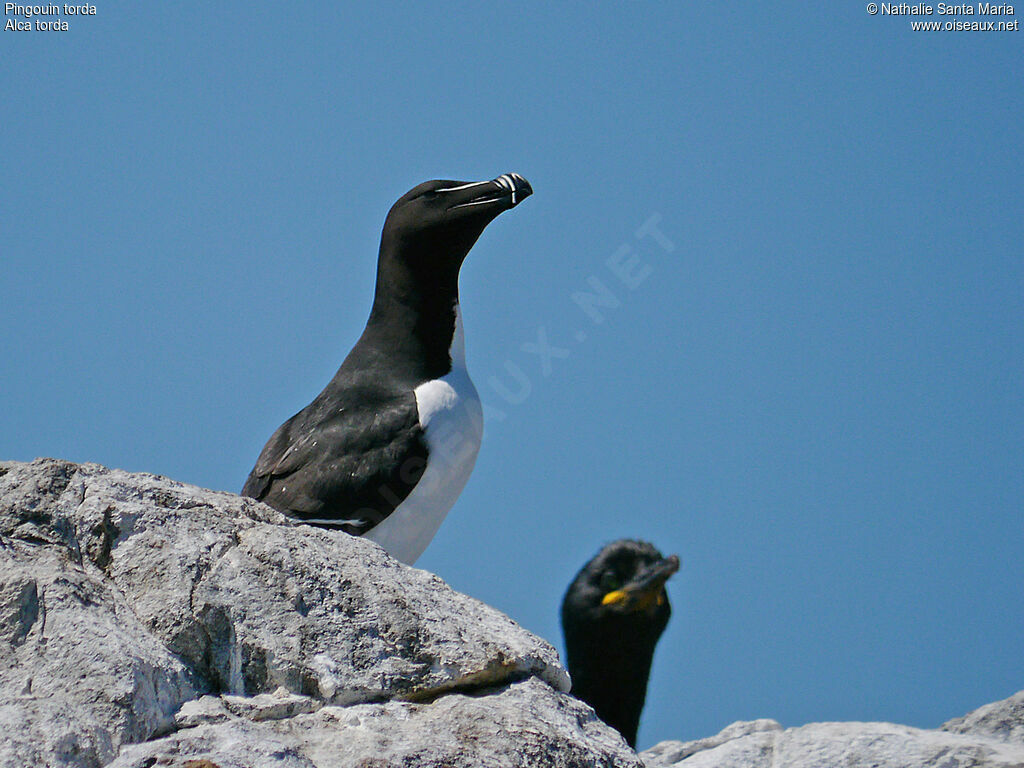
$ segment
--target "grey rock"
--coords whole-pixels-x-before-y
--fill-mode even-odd
[[[224,695],[219,697],[208,695],[184,703],[174,718],[176,727],[181,729],[230,720],[233,716],[246,718],[255,721],[282,719],[316,711],[324,704],[311,697],[292,694],[282,687],[271,694],[261,694],[250,697]]]
[[[670,766],[682,763],[687,758],[698,753],[712,750],[726,744],[740,742],[744,737],[753,736],[744,742],[744,747],[758,752],[766,746],[774,744],[776,733],[784,730],[778,722],[766,718],[754,721],[742,721],[734,723],[714,736],[687,742],[671,740],[661,742],[640,754],[647,766]]]
[[[597,766],[643,768],[619,735],[600,722],[587,705],[532,678],[477,695],[449,694],[428,702],[391,702],[340,707],[327,705],[314,713],[256,723],[246,717],[234,717],[230,721],[182,730],[171,736],[126,749],[111,768],[145,768],[151,765],[180,765],[189,760],[205,760],[222,768],[263,765],[277,759],[284,765],[335,768],[346,766],[415,766],[425,768],[456,766],[486,766],[494,768],[568,768]]]
[[[0,482],[0,535],[38,545],[59,542],[59,550],[120,592],[134,616],[206,681],[213,691],[247,696],[280,688],[342,704],[399,697],[433,696],[446,689],[500,683],[516,676],[538,675],[560,690],[570,685],[552,647],[488,606],[451,590],[438,576],[400,565],[369,541],[294,523],[270,507],[235,495],[204,490],[159,477],[43,459],[30,465],[10,464]]]
[[[1024,768],[1024,746],[1019,739],[1020,729],[1024,722],[1018,696],[988,706],[944,726],[972,724],[955,733],[948,730],[926,730],[888,723],[816,723],[786,730],[773,720],[735,723],[714,737],[690,742],[665,741],[640,754],[647,768],[740,768],[768,768],[785,764],[788,768],[813,768],[842,765],[846,768]],[[1013,733],[1017,734],[1016,740],[1001,737]]]
[[[437,764],[460,765],[458,754],[480,755],[479,764],[505,765],[554,738],[552,765],[640,764],[618,735],[594,719],[589,709],[564,694],[570,684],[553,648],[494,609],[454,591],[432,574],[399,564],[372,542],[298,524],[252,499],[192,487],[161,477],[43,458],[31,463],[0,463],[0,765],[98,766],[129,759],[126,744],[138,751],[159,744],[222,745],[222,733],[233,732],[250,752],[240,765],[341,765],[309,747],[302,729],[315,728],[319,742],[335,743],[329,732],[356,715],[375,725],[362,730],[345,727],[345,740],[379,747],[382,740],[411,755],[419,737],[399,724],[419,723],[436,734]],[[525,745],[515,756],[482,757],[514,743]],[[449,737],[432,714],[447,711]],[[472,749],[461,744],[459,734],[470,734]],[[500,688],[487,696],[472,692]]]
[[[183,702],[196,695],[197,685],[191,671],[135,618],[117,589],[71,559],[65,551],[0,538],[0,709],[0,765],[100,765],[114,758],[121,743],[142,740],[174,728],[173,714]]]
[[[224,696],[223,701],[226,707],[232,714],[256,721],[282,719],[316,711],[322,706],[321,702],[310,697],[291,694],[283,687],[271,694],[263,694],[252,697]]]
[[[173,766],[177,768],[262,768],[267,765],[276,768],[322,768],[301,753],[292,739],[278,737],[270,728],[245,720],[235,720],[222,724],[205,724],[180,732],[172,737],[155,742],[127,747],[116,761],[109,764],[109,768],[151,768],[155,766]]]
[[[226,721],[231,719],[232,714],[222,697],[210,695],[204,695],[199,698],[185,702],[174,716],[175,726],[179,729],[191,728],[201,725]]]
[[[985,735],[1010,743],[1024,745],[1024,691],[1021,691],[1008,698],[982,706],[962,717],[950,720],[941,726],[942,730],[954,733]]]

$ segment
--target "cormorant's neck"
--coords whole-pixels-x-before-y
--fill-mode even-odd
[[[604,722],[619,731],[629,744],[635,748],[640,716],[644,705],[656,638],[631,637],[616,632],[614,636],[600,637],[601,633],[590,631],[585,638],[571,639],[568,632],[566,638],[567,666],[572,682],[572,694],[590,705]]]

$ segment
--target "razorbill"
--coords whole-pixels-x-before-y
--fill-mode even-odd
[[[490,181],[473,182],[438,180],[421,183],[399,199],[389,211],[382,233],[373,306],[363,333],[331,381],[311,403],[279,427],[265,445],[241,492],[305,522],[368,537],[400,560],[411,565],[427,546],[465,485],[472,470],[482,438],[482,411],[478,394],[467,372],[458,288],[459,268],[488,223],[533,193],[530,184],[519,174],[509,173]]]
[[[565,594],[560,611],[566,651],[566,665],[572,680],[572,694],[592,706],[602,720],[619,731],[630,745],[635,748],[639,720],[644,703],[654,649],[669,620],[671,611],[664,584],[679,568],[679,558],[675,555],[665,558],[650,543],[623,539],[607,545],[579,571]]]

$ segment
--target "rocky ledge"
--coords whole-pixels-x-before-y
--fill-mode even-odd
[[[371,542],[297,524],[263,504],[231,494],[208,491],[161,477],[43,458],[31,463],[0,463],[0,766],[183,766],[213,768],[376,766],[642,766],[622,738],[566,692],[570,682],[552,647],[489,606],[452,590],[437,576],[397,563]]]
[[[408,766],[729,768],[845,766],[849,768],[1024,768],[1024,691],[928,731],[886,723],[820,723],[786,729],[773,720],[735,723],[713,737],[689,742],[665,741],[638,756],[586,706],[568,695],[569,680],[552,647],[492,608],[450,589],[438,576],[397,563],[371,542],[302,525],[251,499],[192,487],[161,477],[48,459],[27,463],[0,463],[0,768],[112,766],[116,768],[311,768]]]
[[[848,722],[820,723],[785,729],[772,719],[735,723],[713,737],[687,742],[665,741],[640,754],[648,768],[771,768],[776,765],[791,768],[820,768],[824,766],[842,766],[846,768],[1024,768],[1024,690],[1007,699],[983,706],[963,717],[948,721],[937,731],[879,722],[868,723]]]

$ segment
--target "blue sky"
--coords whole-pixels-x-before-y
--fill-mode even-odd
[[[484,446],[468,487],[419,564],[561,646],[556,610],[568,581],[607,540],[644,537],[684,562],[669,588],[675,613],[656,656],[639,745],[711,735],[734,720],[773,717],[790,726],[818,720],[889,720],[929,727],[1024,687],[1024,278],[1022,33],[912,32],[907,17],[869,16],[863,3],[609,4],[325,4],[301,10],[276,3],[104,3],[65,32],[2,33],[4,81],[0,199],[0,459],[52,456],[156,473],[215,489],[239,490],[267,436],[322,388],[359,334],[369,308],[380,227],[392,201],[429,178],[481,179],[514,170],[531,180],[536,195],[490,225],[463,268],[461,286],[470,370],[488,408]],[[571,298],[597,280],[616,296],[597,324]],[[625,252],[646,279],[627,287],[607,264]],[[547,363],[530,350],[541,334],[562,352]]]

